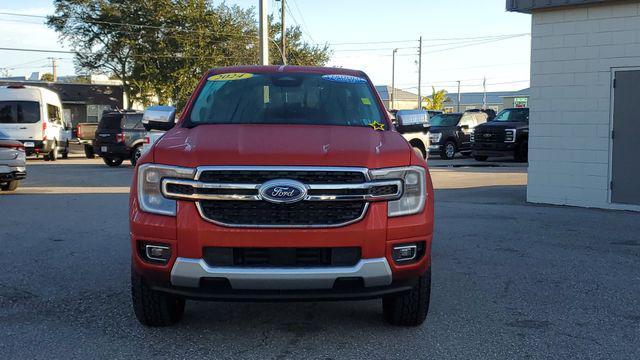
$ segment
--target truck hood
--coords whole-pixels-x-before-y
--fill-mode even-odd
[[[476,129],[481,129],[485,128],[494,129],[516,129],[528,127],[528,123],[524,122],[504,121],[491,121],[477,126]]]
[[[192,167],[207,165],[247,165],[300,166],[359,166],[373,168],[404,166],[410,164],[411,148],[401,135],[392,131],[376,131],[368,127],[327,126],[323,125],[237,125],[222,124],[218,125],[200,125],[191,129],[178,126],[166,133],[156,144],[153,158],[155,163]]]

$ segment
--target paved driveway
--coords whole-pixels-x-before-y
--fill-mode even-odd
[[[140,327],[132,313],[129,295],[129,254],[126,189],[131,179],[132,167],[109,168],[97,161],[79,159],[55,163],[29,161],[29,178],[19,193],[0,197],[0,357],[10,359],[37,358],[140,358],[277,359],[502,358],[640,358],[640,214],[575,208],[531,205],[525,203],[526,168],[436,169],[432,172],[436,186],[436,234],[433,246],[433,286],[430,312],[426,324],[417,328],[388,327],[383,321],[379,301],[320,303],[226,303],[189,302],[183,323],[171,328],[155,329]]]

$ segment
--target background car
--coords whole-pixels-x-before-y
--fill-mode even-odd
[[[493,121],[487,123],[477,127],[474,132],[472,138],[472,156],[478,161],[484,161],[493,156],[499,157],[506,156],[513,156],[516,161],[524,162],[528,160],[528,156],[529,108],[513,108],[509,109],[505,109],[499,113]]]
[[[64,121],[62,114],[62,106],[58,94],[50,90],[39,87],[19,85],[0,86],[0,129],[7,134],[8,138],[19,141],[24,145],[26,155],[36,154],[44,154],[45,160],[56,161],[59,157],[66,158],[69,152],[69,141],[71,137],[71,129],[68,123]]]
[[[0,131],[0,190],[5,191],[12,191],[16,190],[19,184],[20,180],[26,178],[26,157],[24,145],[18,141],[9,139],[9,135],[7,133]]]
[[[83,146],[86,158],[94,158],[95,156],[93,147],[93,143],[98,125],[98,123],[88,122],[83,123],[78,123],[76,128],[76,132],[77,142]]]
[[[142,121],[143,112],[134,111],[112,111],[104,114],[98,125],[95,135],[93,150],[95,154],[103,158],[104,163],[110,166],[119,166],[125,159],[129,159],[134,166],[141,155],[142,147],[145,140],[146,131]]]
[[[430,120],[429,135],[429,154],[437,154],[443,159],[453,159],[458,152],[468,156],[471,152],[471,144],[470,139],[471,133],[476,126],[486,122],[488,117],[485,112],[472,111],[468,111],[462,114],[458,113],[444,114],[435,116]]]
[[[427,131],[429,124],[430,115],[428,111],[424,110],[399,110],[394,113],[395,118],[394,123],[398,132],[409,142],[416,152],[420,154],[422,158],[426,158],[429,144],[427,135]]]

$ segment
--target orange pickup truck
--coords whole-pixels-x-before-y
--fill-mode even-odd
[[[429,307],[431,275],[431,247],[434,219],[433,189],[427,164],[395,129],[374,86],[364,72],[334,68],[279,66],[246,66],[213,69],[205,75],[176,121],[174,108],[164,106],[147,108],[142,121],[148,129],[168,130],[139,160],[130,193],[130,237],[132,252],[132,301],[138,321],[149,326],[168,326],[182,319],[186,299],[280,301],[356,300],[381,298],[384,317],[392,325],[417,326],[425,320]]]

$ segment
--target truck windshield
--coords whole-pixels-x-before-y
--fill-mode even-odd
[[[517,122],[528,122],[529,118],[529,109],[523,108],[521,109],[507,109],[503,110],[497,115],[493,121],[504,122],[510,121]]]
[[[385,124],[384,118],[369,84],[365,78],[343,75],[328,75],[304,73],[254,74],[246,73],[224,73],[209,77],[198,96],[192,109],[186,125],[191,126],[202,124],[292,124],[358,126],[368,126],[374,122]]]
[[[40,106],[38,102],[30,101],[0,101],[0,123],[37,123],[40,119]]]
[[[456,126],[460,120],[461,118],[461,114],[442,114],[434,116],[430,120],[430,125],[433,126]]]

